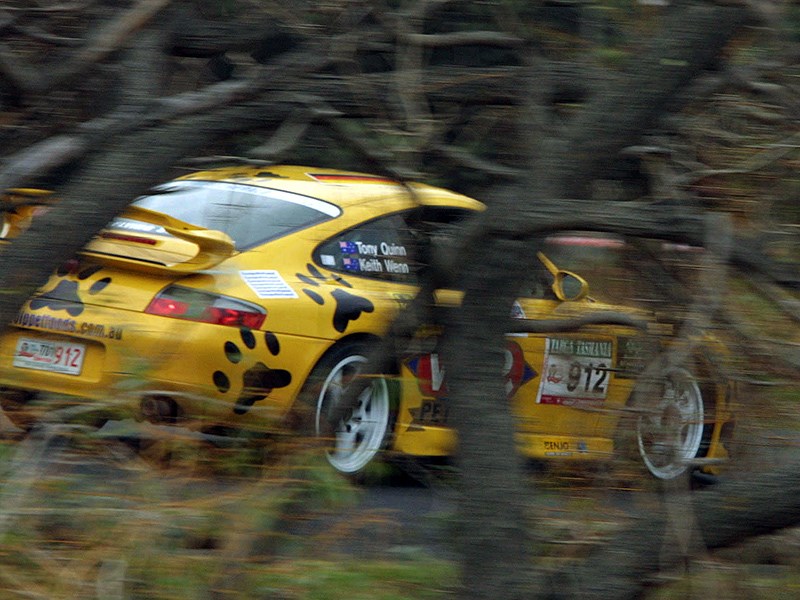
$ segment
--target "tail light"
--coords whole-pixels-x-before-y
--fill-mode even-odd
[[[145,313],[187,320],[237,327],[243,326],[253,329],[259,329],[266,318],[266,311],[260,306],[241,300],[221,295],[213,294],[171,284],[156,295],[145,310]]]
[[[144,244],[154,246],[157,244],[157,240],[150,238],[134,235],[115,232],[104,231],[99,234],[100,238],[127,242]]]

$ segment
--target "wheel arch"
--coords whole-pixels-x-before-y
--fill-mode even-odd
[[[736,383],[731,378],[726,376],[724,363],[729,357],[729,350],[722,342],[715,338],[705,338],[693,355],[699,371],[698,378],[704,400],[707,404],[707,422],[711,430],[709,438],[702,448],[701,458],[726,458],[729,454],[728,447],[732,442],[735,419],[733,415]],[[712,465],[699,470],[716,473],[717,469]]]
[[[314,376],[318,371],[319,366],[324,364],[334,355],[349,345],[363,345],[367,346],[374,345],[381,343],[382,338],[375,334],[367,332],[357,332],[339,338],[334,341],[322,352],[309,370],[306,379],[302,385],[294,402],[292,409],[290,409],[288,415],[291,422],[293,420],[292,413],[302,406],[305,397],[308,393],[308,386]],[[396,409],[399,402],[399,390],[390,390],[393,406]],[[393,376],[399,375],[399,364],[394,364],[387,374],[394,377],[390,379],[397,379]]]
[[[381,344],[382,338],[376,334],[365,332],[357,332],[343,337],[336,340],[320,355],[311,371],[312,372],[317,365],[323,362],[332,354],[338,351],[342,347],[351,344],[376,345]],[[388,371],[387,375],[395,375],[399,374],[399,365],[394,363]]]
[[[376,346],[381,343],[383,338],[375,334],[366,332],[357,332],[338,339],[321,355],[310,372],[313,373],[317,366],[323,363],[333,354],[337,352],[342,348],[351,344],[361,344],[369,346]],[[398,410],[402,392],[400,382],[400,364],[398,359],[393,362],[385,372],[389,384],[390,398],[393,410]]]

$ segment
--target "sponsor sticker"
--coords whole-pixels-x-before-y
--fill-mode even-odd
[[[274,270],[246,270],[240,272],[241,277],[259,298],[288,299],[298,298],[297,294],[282,277],[278,271]]]
[[[618,337],[617,377],[631,378],[635,378],[644,371],[647,365],[655,354],[657,349],[654,345],[643,338],[639,337],[629,337],[622,336]]]
[[[610,340],[595,340],[564,338],[547,338],[542,375],[536,403],[554,405],[581,406],[601,404],[607,397],[612,361],[613,345]]]
[[[406,362],[406,365],[416,378],[420,392],[424,397],[446,398],[448,393],[446,378],[446,370],[438,352],[432,352],[419,355]],[[537,373],[525,360],[525,356],[519,345],[514,342],[508,342],[505,351],[505,361],[503,374],[505,382],[505,390],[509,397],[513,396],[521,386],[536,377]]]
[[[87,322],[79,322],[70,318],[59,318],[41,314],[36,314],[20,311],[12,323],[25,327],[36,328],[69,333],[79,333],[80,335],[117,340],[122,340],[124,328],[120,325],[110,325]]]

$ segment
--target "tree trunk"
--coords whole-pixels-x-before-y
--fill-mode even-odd
[[[525,507],[529,500],[526,495],[522,460],[516,450],[514,435],[514,421],[502,376],[504,360],[505,336],[511,325],[511,307],[525,272],[526,254],[530,254],[522,243],[482,237],[466,249],[462,259],[465,276],[465,294],[461,308],[448,325],[445,353],[452,421],[459,434],[458,463],[460,467],[462,493],[459,512],[463,529],[459,544],[463,556],[461,597],[475,600],[532,598],[536,585],[530,565],[532,558]]]

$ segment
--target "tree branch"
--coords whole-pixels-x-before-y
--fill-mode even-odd
[[[437,48],[468,45],[477,45],[511,47],[518,47],[525,43],[523,39],[514,36],[493,31],[463,31],[459,32],[434,34],[405,33],[401,35],[400,39],[410,44],[431,48]]]

